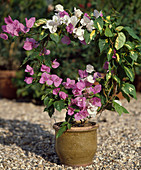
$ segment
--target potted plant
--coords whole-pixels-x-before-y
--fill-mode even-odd
[[[21,23],[17,20],[13,21],[10,16],[5,19],[6,23],[3,27],[3,33],[0,34],[1,38],[7,40],[9,35],[13,37],[21,36],[25,39],[23,47],[28,52],[28,56],[24,59],[23,64],[27,64],[25,70],[29,75],[24,81],[30,86],[37,83],[43,93],[42,97],[45,107],[44,111],[47,111],[51,118],[56,108],[59,111],[66,108],[66,117],[64,122],[58,122],[53,125],[56,132],[56,151],[62,163],[73,166],[85,166],[91,164],[96,150],[96,132],[98,125],[94,122],[89,120],[90,118],[94,118],[105,109],[118,111],[119,115],[128,112],[121,104],[117,95],[120,91],[129,103],[131,97],[136,98],[136,91],[134,85],[132,84],[134,80],[134,70],[139,53],[140,55],[139,46],[140,40],[138,36],[136,36],[131,28],[120,25],[117,16],[107,16],[103,13],[96,10],[91,14],[84,13],[79,9],[74,8],[72,14],[69,10],[65,10],[62,5],[59,4],[55,6],[55,15],[50,19],[40,19],[36,21],[34,16],[29,19],[25,18],[26,26]],[[87,65],[85,70],[78,69],[78,76],[75,81],[66,76],[65,81],[55,73],[60,64],[57,59],[51,57],[51,52],[48,48],[51,44],[55,43],[55,49],[60,41],[65,45],[73,44],[77,41],[84,45],[89,44],[94,41],[98,46],[97,50],[102,60],[106,75],[104,77],[99,73],[95,71],[93,66],[89,64]]]

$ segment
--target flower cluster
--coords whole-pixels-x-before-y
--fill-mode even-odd
[[[71,102],[69,106],[68,107],[68,115],[72,116],[75,113],[74,117],[75,117],[75,120],[78,120],[83,119],[89,116],[95,117],[99,106],[100,108],[101,106],[101,99],[97,97],[95,97],[95,94],[99,93],[101,90],[101,85],[94,85],[95,80],[94,75],[88,75],[88,74],[93,72],[94,71],[93,66],[89,65],[87,65],[87,69],[83,71],[84,70],[79,70],[79,76],[78,81],[79,82],[75,83],[75,80],[71,80],[68,78],[67,77],[67,81],[62,83],[66,89],[72,89],[72,91],[74,98],[71,99]],[[76,108],[80,111],[76,113],[74,108]],[[91,76],[92,78],[90,79],[89,77]]]
[[[39,81],[40,84],[45,84],[52,89],[52,94],[56,96],[59,95],[60,99],[65,100],[71,95],[71,100],[67,108],[67,112],[69,116],[74,116],[75,120],[79,120],[84,119],[88,117],[95,117],[98,109],[102,105],[101,103],[101,99],[95,96],[97,94],[102,90],[102,86],[100,84],[96,85],[94,85],[96,78],[102,77],[101,76],[98,72],[92,73],[94,72],[94,68],[91,64],[87,65],[86,70],[80,70],[78,71],[79,75],[78,81],[72,80],[69,78],[66,79],[66,82],[61,82],[64,80],[55,74],[51,74],[51,68],[43,64],[42,65],[40,71],[43,72]],[[29,72],[30,75],[34,75],[34,71],[33,68],[28,65],[27,64],[25,71],[25,72]],[[52,63],[52,68],[58,68],[60,64],[55,59]],[[25,81],[27,84],[31,84],[33,80],[33,77],[27,77],[26,76]],[[67,90],[71,90],[71,94],[67,94]],[[66,92],[60,90],[64,88]],[[93,74],[93,75],[90,74],[94,73]]]
[[[25,19],[26,23],[26,26],[25,26],[17,20],[14,20],[14,22],[10,16],[9,15],[6,19],[5,17],[5,21],[6,25],[3,25],[2,28],[3,32],[5,32],[5,33],[1,33],[0,36],[2,38],[6,40],[8,39],[8,38],[7,34],[4,34],[7,33],[11,35],[12,36],[19,36],[19,32],[21,32],[26,33],[30,31],[30,28],[32,28],[35,22],[35,17],[30,18],[29,21],[26,17]]]
[[[47,20],[46,25],[41,28],[48,29],[49,29],[50,33],[56,33],[57,30],[59,26],[63,25],[68,33],[74,35],[74,38],[78,38],[80,41],[84,41],[84,32],[85,28],[90,32],[96,28],[92,25],[94,24],[89,15],[86,13],[83,14],[83,12],[79,9],[74,8],[74,15],[72,15],[70,16],[68,12],[65,11],[63,6],[59,4],[55,6],[56,12],[54,16],[53,15],[52,20]],[[63,43],[70,44],[70,40],[69,37],[65,36],[62,41]],[[99,16],[101,16],[102,13],[101,12]],[[82,14],[83,16],[81,19]],[[98,10],[97,13],[99,13]],[[98,16],[99,15],[95,16],[98,17]]]

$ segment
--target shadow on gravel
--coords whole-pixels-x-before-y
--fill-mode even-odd
[[[41,126],[44,126],[40,124],[33,124],[27,121],[11,120],[0,119],[0,144],[5,145],[10,145],[15,144],[23,150],[24,150],[26,155],[30,154],[28,153],[30,152],[40,156],[46,160],[51,162],[54,163],[60,164],[59,159],[56,154],[55,152],[54,141],[54,135],[52,134],[48,131],[44,130]]]

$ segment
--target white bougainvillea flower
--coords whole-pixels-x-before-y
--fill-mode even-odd
[[[76,9],[76,7],[74,7],[74,10],[75,16],[79,18],[79,16],[80,18],[83,13],[80,9]]]
[[[54,20],[54,25],[58,25],[56,26],[61,25],[60,18],[58,15],[54,15],[52,18],[53,22]]]
[[[118,100],[114,100],[114,102],[120,105],[121,107],[122,105],[122,103]]]
[[[55,33],[57,30],[57,25],[58,27],[57,23],[56,23],[52,20],[48,20],[45,26],[44,26],[41,28],[48,29],[49,29],[50,33]]]
[[[94,13],[93,13],[96,18],[98,18],[100,15],[102,17],[103,16],[102,11],[98,12],[100,11],[94,10]]]
[[[86,77],[87,82],[88,82],[93,84],[95,81],[92,75],[88,75],[90,76]]]
[[[64,7],[61,5],[59,4],[55,6],[55,11],[60,12],[64,11]]]
[[[92,65],[88,64],[86,67],[86,72],[88,73],[92,73],[94,71],[94,67]]]
[[[60,18],[60,21],[64,24],[68,25],[71,21],[69,16],[67,15],[63,16],[65,17]]]
[[[87,24],[91,22],[91,21],[88,17],[84,16],[83,17],[80,22],[82,25],[82,26],[86,26]]]
[[[92,32],[93,28],[94,29],[96,28],[92,25],[94,24],[92,20],[86,25],[87,30],[91,32]]]
[[[75,27],[79,21],[79,20],[76,16],[72,16],[70,19],[69,23],[70,23]]]
[[[75,33],[74,37],[77,38],[82,41],[84,40],[84,29],[81,28],[83,27],[77,27],[79,28],[75,28],[73,31],[74,35]]]
[[[98,107],[94,105],[93,105],[90,103],[89,102],[87,109],[88,112],[91,117],[95,118],[96,116],[97,111]]]
[[[86,26],[87,30],[91,32],[94,28],[93,25],[94,24],[92,20],[90,20],[87,16],[83,16],[83,17],[80,22],[82,25],[82,26]]]
[[[57,27],[61,24],[60,21],[60,17],[56,15],[54,15],[53,18],[53,20],[49,20],[47,21],[45,26],[44,26],[41,28],[48,29],[49,29],[50,33],[55,33],[57,31]]]

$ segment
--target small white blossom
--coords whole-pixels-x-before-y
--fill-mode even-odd
[[[67,15],[63,16],[65,17],[60,18],[61,22],[67,25],[71,22],[70,19],[71,18]]]
[[[55,33],[57,31],[57,27],[61,24],[60,21],[60,17],[56,15],[54,15],[53,18],[53,20],[49,20],[47,21],[45,26],[44,26],[41,28],[48,29],[49,29],[50,33]]]
[[[91,117],[92,116],[94,119],[96,116],[98,107],[93,105],[90,103],[89,102],[87,109],[87,110]]]
[[[97,18],[102,15],[102,11],[98,12],[100,11],[94,10],[94,16]]]
[[[57,24],[55,25],[60,25],[61,24],[60,21],[60,17],[56,15],[55,14],[52,18],[54,22],[55,23]]]
[[[91,32],[92,32],[93,28],[94,29],[96,28],[92,25],[94,24],[92,20],[86,25],[87,30]]]
[[[86,67],[86,72],[88,73],[92,73],[94,71],[94,67],[92,65],[88,64]]]
[[[73,30],[74,35],[75,33],[74,37],[77,38],[82,41],[84,40],[84,29],[83,29],[80,27],[76,28]]]
[[[80,9],[76,9],[76,7],[74,7],[74,10],[75,16],[79,18],[79,16],[80,18],[83,13]]]
[[[70,22],[73,26],[74,28],[76,26],[79,21],[79,20],[76,16],[72,16],[70,19]]]
[[[93,76],[92,75],[88,75],[90,76],[86,77],[86,79],[88,82],[93,84],[95,82]]]
[[[48,29],[49,29],[50,33],[55,33],[57,30],[57,23],[56,23],[52,20],[48,20],[45,26],[44,26],[41,28]]]
[[[83,26],[85,26],[92,21],[87,17],[85,16],[84,15],[80,22]]]
[[[92,19],[91,21],[88,17],[84,16],[83,17],[80,22],[82,25],[82,26],[86,26],[87,30],[91,32],[94,28],[93,24],[94,24]]]
[[[61,5],[59,4],[55,6],[55,11],[60,12],[64,11],[64,7]]]

